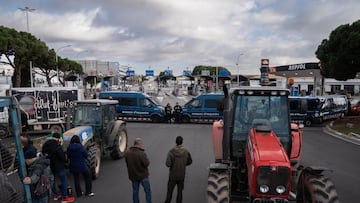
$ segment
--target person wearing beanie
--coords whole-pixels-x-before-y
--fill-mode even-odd
[[[60,134],[58,133],[53,133],[51,138],[48,138],[46,142],[44,144],[42,148],[42,152],[46,157],[50,159],[50,166],[51,170],[54,175],[54,183],[52,187],[52,191],[54,195],[53,200],[57,200],[61,198],[61,202],[63,203],[72,202],[74,201],[74,197],[72,197],[68,196],[67,191],[67,177],[65,168],[66,156],[61,146]],[[61,193],[58,193],[57,188],[57,178],[60,178],[61,182]]]
[[[174,147],[168,152],[166,160],[166,166],[169,167],[169,176],[167,188],[167,193],[165,203],[170,203],[172,198],[172,194],[175,187],[176,185],[177,187],[177,194],[176,201],[177,203],[181,203],[182,201],[182,192],[184,188],[184,182],[186,170],[186,166],[192,164],[192,160],[191,155],[189,151],[183,147],[183,139],[181,136],[177,136],[175,142],[176,142],[176,146]]]

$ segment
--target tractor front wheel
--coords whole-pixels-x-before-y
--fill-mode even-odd
[[[230,178],[226,170],[210,170],[208,178],[207,195],[208,203],[229,203],[230,201],[229,182]]]
[[[322,175],[308,175],[304,178],[303,183],[303,188],[301,193],[297,195],[297,203],[303,202],[305,203],[326,202],[339,203],[339,198],[337,192],[333,183],[329,178]]]
[[[125,152],[127,148],[128,139],[127,138],[127,133],[124,127],[122,126],[120,126],[119,130],[118,128],[118,133],[115,138],[114,145],[114,147],[110,154],[112,159],[117,160],[115,159],[119,159],[124,156]]]
[[[97,179],[100,173],[101,154],[100,148],[96,145],[92,145],[87,149],[88,151],[88,156],[86,160],[86,162],[88,166],[90,173],[90,175],[94,180]]]

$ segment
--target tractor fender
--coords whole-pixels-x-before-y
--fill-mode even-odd
[[[213,123],[212,132],[213,150],[214,156],[216,161],[217,160],[222,160],[223,158],[223,151],[222,147],[223,135],[223,122],[221,119],[220,121],[216,121]]]
[[[292,144],[290,159],[291,163],[295,165],[299,161],[301,157],[302,147],[302,129],[299,128],[297,124],[293,124],[292,122],[291,126]]]
[[[126,122],[121,120],[118,120],[114,121],[114,123],[110,126],[108,126],[112,128],[111,129],[107,129],[107,132],[110,132],[109,137],[109,143],[107,144],[112,145],[113,145],[116,137],[121,126],[126,124]]]
[[[227,170],[229,169],[229,165],[228,164],[218,163],[211,163],[209,167],[208,168],[210,171],[215,170]]]

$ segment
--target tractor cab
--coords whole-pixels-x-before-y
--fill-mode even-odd
[[[291,139],[290,123],[288,105],[288,99],[289,91],[284,89],[266,88],[262,87],[261,89],[237,89],[231,90],[230,95],[232,95],[231,103],[229,106],[231,114],[227,115],[231,117],[230,121],[232,121],[230,132],[231,147],[230,156],[234,159],[244,156],[244,151],[247,138],[251,128],[261,131],[273,131],[276,135],[283,145],[287,153],[290,155]]]

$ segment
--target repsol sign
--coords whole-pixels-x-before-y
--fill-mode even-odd
[[[305,64],[295,64],[293,65],[289,65],[288,71],[289,69],[289,71],[298,70],[305,70],[306,68]]]

